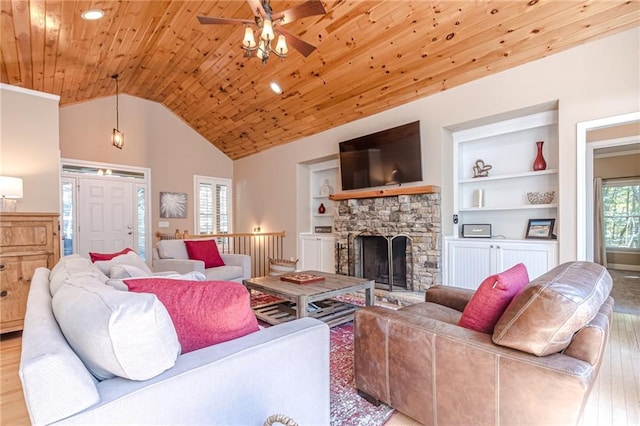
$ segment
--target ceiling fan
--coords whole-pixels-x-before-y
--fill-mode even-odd
[[[326,14],[324,6],[320,0],[308,0],[298,5],[277,13],[273,12],[269,0],[246,0],[254,13],[254,20],[243,19],[197,16],[200,24],[233,24],[246,26],[242,47],[245,51],[245,56],[256,56],[266,63],[271,52],[281,58],[285,58],[288,51],[287,44],[299,51],[303,56],[307,57],[317,48],[284,29],[282,25],[305,17]],[[257,44],[254,35],[252,26],[256,26],[259,31]],[[275,34],[279,34],[275,49],[271,47],[271,41],[275,38]]]

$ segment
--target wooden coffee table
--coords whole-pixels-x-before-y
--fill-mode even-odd
[[[258,319],[273,325],[309,316],[316,318],[328,324],[330,327],[351,321],[358,306],[345,302],[332,299],[332,298],[365,289],[365,302],[366,306],[374,305],[374,281],[366,279],[314,271],[303,271],[311,274],[324,277],[324,281],[307,284],[297,284],[284,281],[278,276],[268,276],[246,279],[242,282],[249,291],[253,290],[279,297],[284,300],[265,304],[254,307],[254,311]]]

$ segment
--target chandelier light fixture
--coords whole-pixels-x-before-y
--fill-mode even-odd
[[[275,48],[271,47],[271,43],[275,38],[275,34],[273,29],[272,12],[269,2],[266,1],[262,3],[266,14],[264,20],[259,13],[255,16],[255,23],[258,28],[258,40],[257,44],[253,29],[248,25],[245,26],[245,32],[241,47],[245,50],[245,56],[252,56],[254,52],[257,57],[262,60],[262,64],[266,64],[271,52],[281,58],[285,58],[288,51],[285,36],[279,33]]]
[[[119,93],[119,88],[118,81],[119,75],[114,73],[111,77],[115,80],[116,84],[116,128],[114,128],[111,137],[112,145],[118,149],[122,149],[124,144],[124,133],[119,130],[119,107],[118,103]]]

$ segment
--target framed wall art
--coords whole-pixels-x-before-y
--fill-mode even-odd
[[[187,218],[187,193],[165,192],[160,192],[160,218]]]

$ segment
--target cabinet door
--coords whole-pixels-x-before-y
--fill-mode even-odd
[[[320,270],[321,266],[320,261],[320,245],[317,237],[313,236],[300,236],[300,270]]]
[[[333,237],[321,237],[319,242],[320,246],[319,253],[320,251],[320,271],[331,273],[335,273],[335,241]]]
[[[513,266],[518,263],[525,263],[530,280],[534,279],[545,273],[552,268],[556,266],[557,262],[555,258],[555,243],[544,244],[532,243],[521,243],[501,243],[497,244],[497,272],[505,270]]]
[[[452,241],[447,243],[447,258],[448,282],[443,283],[447,285],[461,287],[475,290],[485,278],[492,274],[495,266],[495,245],[487,242],[478,242]]]
[[[13,257],[11,258],[4,258],[0,259],[0,320],[3,330],[7,326],[11,326],[13,321],[17,321],[24,317],[25,307],[22,302],[26,300],[26,293],[22,287],[22,283],[20,279],[21,269],[19,258]]]

